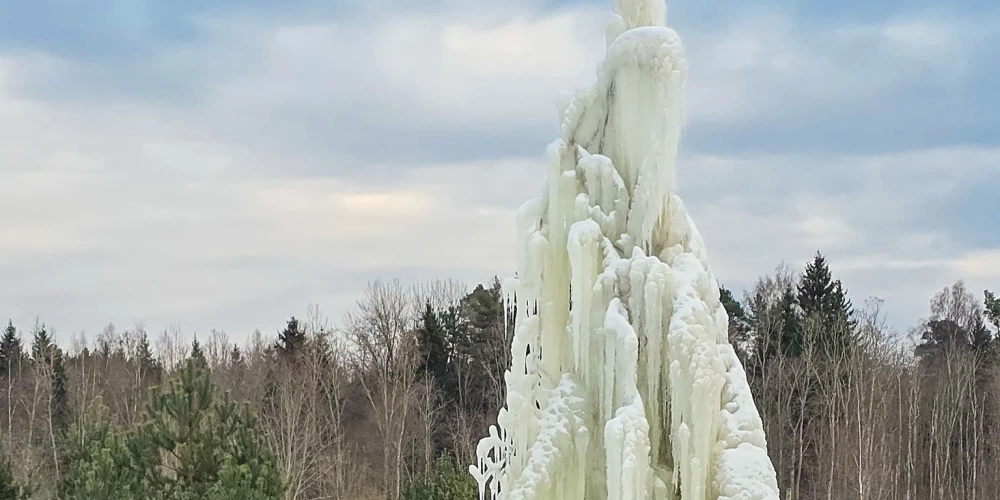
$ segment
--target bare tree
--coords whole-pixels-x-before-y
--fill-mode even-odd
[[[376,281],[368,285],[363,298],[357,305],[357,310],[346,317],[343,330],[351,344],[351,354],[366,397],[372,408],[382,443],[383,481],[385,489],[392,498],[398,498],[402,490],[403,480],[407,473],[404,461],[407,445],[407,423],[411,416],[416,363],[418,350],[413,332],[413,300],[396,281],[385,283]]]

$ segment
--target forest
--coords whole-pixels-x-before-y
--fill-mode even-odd
[[[504,401],[504,371],[511,365],[509,314],[497,280],[469,290],[458,282],[443,280],[406,288],[397,281],[372,281],[349,315],[331,322],[313,305],[303,318],[292,317],[272,334],[256,331],[239,345],[221,330],[190,336],[175,329],[151,334],[141,325],[122,330],[110,325],[92,339],[80,336],[60,345],[41,319],[33,325],[7,324],[0,341],[0,499],[224,499],[453,500],[478,498],[477,486],[466,470]],[[960,280],[929,298],[927,316],[905,333],[887,329],[878,298],[852,304],[847,285],[836,279],[827,259],[818,252],[801,271],[781,266],[739,297],[720,285],[720,297],[729,315],[729,337],[742,361],[765,427],[769,451],[785,499],[1000,499],[1000,299],[990,292],[968,290]]]

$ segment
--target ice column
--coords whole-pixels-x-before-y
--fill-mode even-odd
[[[469,468],[478,481],[481,498],[512,500],[778,499],[778,490],[761,423],[742,367],[727,339],[727,317],[702,239],[681,200],[673,193],[674,167],[682,124],[682,92],[686,71],[681,42],[675,32],[665,27],[666,7],[661,0],[616,0],[606,28],[607,52],[594,85],[560,105],[561,137],[548,148],[548,178],[542,195],[519,208],[517,277],[504,282],[505,299],[515,310],[511,368],[505,373],[506,402],[488,436],[478,446],[478,463]]]

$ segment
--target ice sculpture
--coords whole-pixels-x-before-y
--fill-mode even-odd
[[[767,454],[764,431],[743,370],[727,338],[727,318],[700,234],[677,196],[673,194],[674,165],[682,124],[682,91],[686,70],[680,39],[667,27],[664,0],[614,0],[613,13],[606,27],[607,54],[593,86],[560,105],[561,137],[548,148],[548,176],[543,196],[525,204],[519,209],[517,277],[504,282],[505,301],[516,308],[511,367],[505,374],[506,402],[488,436],[478,444],[478,464],[469,467],[479,484],[480,498],[514,500],[779,499],[775,473]]]

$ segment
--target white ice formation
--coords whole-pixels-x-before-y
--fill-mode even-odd
[[[614,13],[606,26],[607,54],[594,85],[560,106],[561,136],[548,150],[548,176],[543,196],[524,204],[518,214],[519,245],[517,277],[504,282],[505,301],[516,308],[511,367],[506,373],[506,404],[478,449],[478,464],[469,468],[479,483],[480,498],[502,500],[702,500],[707,499],[778,500],[778,489],[761,422],[742,367],[726,337],[728,320],[702,239],[679,198],[673,194],[674,165],[682,124],[682,89],[686,72],[679,36],[665,26],[666,8],[662,0],[614,0]]]

